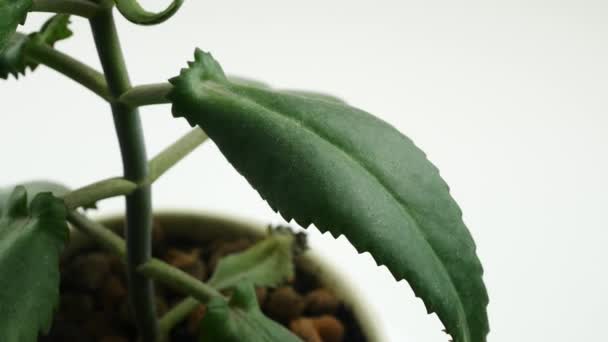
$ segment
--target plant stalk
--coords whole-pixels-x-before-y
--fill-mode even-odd
[[[213,287],[174,267],[158,259],[152,258],[147,262],[139,266],[139,272],[163,282],[169,286],[187,295],[193,296],[194,298],[183,302],[197,302],[207,303],[212,297],[224,297],[220,292]],[[102,224],[91,220],[84,215],[71,210],[68,214],[68,221],[112,252],[124,257],[126,249],[124,241],[114,232]]]
[[[207,135],[200,127],[195,127],[171,145],[166,148],[152,159],[149,163],[149,174],[146,180],[146,183],[151,184],[177,163],[208,139]]]
[[[40,64],[45,65],[82,85],[107,101],[110,101],[110,94],[103,74],[79,61],[53,48],[43,44],[28,44],[25,51],[26,58]]]
[[[126,197],[126,232],[127,254],[127,270],[129,295],[141,341],[156,341],[158,334],[153,281],[138,273],[137,268],[151,259],[151,241],[152,219],[151,189],[150,185],[143,185]],[[139,116],[137,109],[118,103],[113,103],[111,107],[122,156],[124,178],[138,184],[146,179],[148,172],[148,167],[143,133]],[[112,97],[118,98],[131,87],[124,58],[121,49],[111,9],[107,9],[90,20],[95,43]]]
[[[39,12],[62,13],[75,15],[87,18],[92,18],[101,10],[100,6],[91,1],[85,0],[34,0],[30,11]]]
[[[183,321],[189,314],[202,303],[196,299],[192,297],[187,297],[168,311],[165,315],[163,315],[159,322],[159,336],[161,336],[161,339],[165,339],[169,335],[171,330],[177,325]]]
[[[100,244],[110,251],[124,258],[126,255],[126,244],[121,238],[111,230],[99,223],[89,219],[84,215],[76,211],[68,211],[68,221],[78,229],[91,237]]]
[[[177,325],[183,321],[193,311],[202,303],[194,297],[187,297],[181,301],[172,308],[164,315],[162,317],[159,322],[159,335],[163,338],[169,335],[170,331]]]
[[[136,86],[125,93],[119,98],[119,102],[135,107],[145,106],[150,105],[170,103],[170,101],[167,96],[173,87],[170,83],[160,83],[156,84],[152,84]]]
[[[122,195],[129,195],[138,188],[137,184],[122,178],[110,178],[83,187],[67,193],[63,197],[65,204],[68,209],[73,210],[85,206],[93,205],[98,201],[104,199]]]
[[[81,207],[95,204],[97,201],[122,195],[124,196],[129,195],[140,187],[153,184],[159,178],[167,171],[195,149],[208,139],[207,135],[202,129],[196,127],[159,153],[152,159],[148,163],[149,174],[143,181],[138,184],[123,178],[116,177],[102,180],[68,192],[62,196],[67,208],[73,210]]]
[[[207,303],[211,298],[218,297],[223,298],[223,295],[217,290],[208,284],[204,283],[185,272],[166,263],[157,259],[152,259],[139,267],[139,271],[149,277],[164,283],[168,286],[186,295],[192,295],[194,298],[203,303]]]

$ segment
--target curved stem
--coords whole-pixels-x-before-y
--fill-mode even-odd
[[[111,98],[104,76],[100,72],[69,56],[47,45],[41,44],[28,44],[25,51],[26,58],[40,64],[45,65],[54,70],[77,82],[101,97],[109,102]]]
[[[187,295],[191,295],[202,303],[207,303],[211,298],[218,297],[224,297],[221,293],[211,286],[203,282],[183,271],[157,259],[152,259],[139,267],[139,272],[147,276],[162,282],[172,288]]]
[[[91,205],[100,200],[118,196],[130,194],[138,188],[137,184],[122,178],[110,178],[86,186],[67,193],[63,197],[66,206],[72,210],[84,206]]]
[[[166,339],[166,338],[174,327],[181,322],[195,309],[202,303],[196,299],[192,297],[188,297],[183,300],[172,308],[165,314],[162,317],[159,321],[159,335],[162,339]]]
[[[207,135],[203,130],[198,127],[196,127],[161,152],[150,161],[149,166],[150,172],[145,182],[150,184],[154,182],[168,170],[187,155],[208,139]]]
[[[93,204],[97,201],[123,195],[129,195],[142,186],[147,186],[152,184],[167,171],[204,142],[207,140],[207,136],[202,129],[196,127],[159,153],[154,158],[149,161],[149,172],[147,177],[139,183],[134,182],[123,178],[116,177],[103,180],[93,183],[72,191],[68,191],[63,197],[64,202],[69,209],[74,209]]]
[[[101,7],[92,1],[82,0],[34,0],[30,11],[41,12],[62,13],[75,15],[87,18],[93,18],[101,9]]]
[[[152,224],[151,201],[151,189],[149,185],[143,185],[126,197],[126,222],[127,266],[128,284],[131,302],[141,341],[156,341],[158,328],[157,324],[153,282],[137,272],[137,268],[151,259],[151,232]],[[138,184],[147,178],[148,170],[144,139],[138,110],[123,104],[115,103],[112,107],[116,132],[118,137],[121,151],[125,178]],[[95,42],[111,95],[116,99],[131,87],[117,34],[111,9],[107,9],[90,20]]]
[[[172,0],[171,4],[163,11],[156,13],[147,11],[139,4],[137,0],[115,0],[117,9],[125,18],[133,23],[141,25],[153,25],[161,23],[167,20],[174,15],[183,3],[183,0]]]
[[[85,215],[81,214],[76,211],[69,211],[67,218],[70,223],[78,229],[88,235],[107,249],[112,252],[124,258],[126,254],[126,247],[125,243],[120,236],[119,236],[111,230],[99,223],[88,219]]]
[[[170,101],[167,96],[173,87],[170,83],[159,83],[157,84],[153,84],[136,86],[127,91],[119,98],[119,102],[123,103],[130,106],[137,107],[150,105],[170,103]]]
[[[195,301],[199,301],[206,304],[211,298],[218,297],[225,298],[218,290],[183,271],[155,258],[152,258],[144,264],[140,265],[138,271],[145,275],[158,280],[175,289],[187,295],[193,296]],[[68,212],[68,221],[80,230],[86,233],[112,252],[124,257],[126,248],[125,243],[117,234],[103,225],[87,218],[86,216],[75,211]]]

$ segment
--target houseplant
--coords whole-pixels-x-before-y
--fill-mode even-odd
[[[332,97],[319,94],[276,90],[259,83],[229,78],[210,54],[197,50],[193,61],[169,82],[131,87],[112,18],[112,9],[115,4],[121,14],[134,23],[144,25],[158,24],[167,19],[181,6],[178,0],[161,13],[148,13],[131,0],[103,1],[75,0],[0,0],[0,75],[19,74],[40,64],[47,65],[80,83],[111,104],[124,164],[124,177],[105,180],[76,190],[38,191],[35,186],[17,187],[4,202],[0,226],[0,271],[19,275],[0,279],[0,335],[3,341],[34,341],[39,330],[49,324],[57,296],[58,255],[66,242],[67,220],[119,254],[126,253],[132,304],[142,340],[157,340],[157,320],[152,303],[152,280],[171,283],[203,303],[212,301],[214,309],[203,321],[202,338],[218,340],[285,341],[296,338],[260,314],[252,300],[252,286],[237,287],[233,283],[222,294],[212,285],[194,281],[150,256],[151,186],[165,171],[205,140],[207,133],[230,162],[270,204],[288,220],[292,218],[305,227],[313,223],[320,229],[336,236],[344,233],[359,251],[369,251],[379,263],[387,266],[397,279],[406,279],[431,312],[436,312],[454,341],[484,341],[488,330],[486,313],[487,295],[481,278],[482,268],[475,254],[475,246],[461,218],[460,212],[436,170],[410,140],[385,123]],[[174,117],[187,119],[196,128],[148,163],[145,155],[137,107],[171,102]],[[69,37],[68,14],[89,18],[103,68],[103,75],[53,48],[55,42]],[[86,219],[77,209],[93,205],[96,201],[115,196],[126,196],[127,231],[125,249],[119,238]],[[38,33],[27,35],[15,33],[17,25],[24,20],[28,11],[57,12]],[[229,326],[219,324],[226,312],[239,313],[240,324]],[[252,277],[247,282],[255,284],[269,280]],[[233,271],[246,273],[245,262]],[[250,324],[260,328],[246,330],[241,328]]]

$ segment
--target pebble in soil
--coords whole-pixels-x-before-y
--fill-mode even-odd
[[[59,307],[49,334],[40,338],[41,342],[89,341],[110,342],[127,342],[136,341],[132,315],[128,303],[124,265],[118,257],[99,250],[89,250],[62,261],[61,296]],[[296,259],[296,277],[278,288],[257,288],[256,293],[263,312],[269,317],[280,323],[302,338],[304,342],[366,342],[352,313],[330,290],[321,287],[314,275],[304,272],[300,260]],[[207,280],[221,258],[232,253],[242,252],[255,242],[245,238],[218,240],[202,245],[195,245],[187,241],[170,241],[165,238],[162,228],[155,222],[154,241],[154,252],[155,256],[203,281]],[[205,305],[200,305],[181,323],[174,328],[171,335],[171,342],[198,342],[197,333],[205,312]],[[157,284],[156,293],[157,310],[160,316],[184,297]]]

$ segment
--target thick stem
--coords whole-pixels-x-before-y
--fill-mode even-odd
[[[104,99],[110,101],[110,94],[103,74],[97,71],[77,60],[47,45],[41,44],[28,44],[25,51],[26,58],[40,64],[45,65],[54,70],[79,83]]]
[[[85,0],[34,0],[30,11],[37,12],[41,12],[62,13],[76,15],[88,18],[94,17],[100,10],[100,6],[91,1]]]
[[[127,269],[129,294],[141,340],[146,341],[156,341],[158,329],[156,317],[153,282],[137,272],[137,268],[151,259],[151,229],[152,225],[151,202],[151,190],[149,185],[144,185],[126,197],[126,230],[127,252]],[[122,157],[124,174],[124,178],[139,184],[147,178],[148,170],[144,139],[138,111],[123,104],[112,104],[115,127],[119,141]],[[117,34],[112,12],[108,9],[90,20],[95,42],[111,95],[116,99],[131,87]]]

